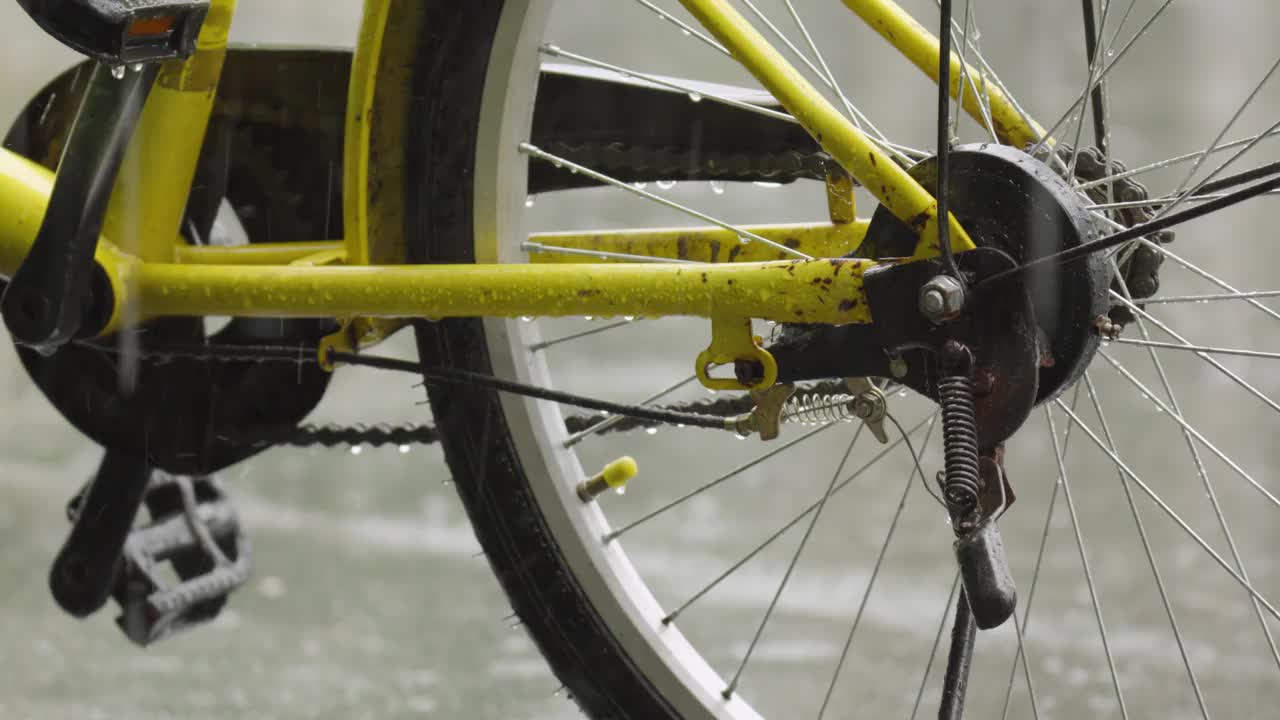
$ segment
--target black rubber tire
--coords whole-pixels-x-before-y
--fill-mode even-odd
[[[590,717],[656,720],[679,717],[632,663],[571,572],[540,511],[510,434],[495,392],[459,386],[428,386],[428,394],[450,471],[478,539],[513,608],[569,694]],[[467,3],[433,2],[424,14],[423,39],[414,61],[414,100],[405,152],[405,237],[411,262],[474,263],[472,216],[475,149],[486,68],[504,0],[473,0]],[[414,324],[419,354],[425,363],[488,373],[492,367],[481,321],[455,319]]]

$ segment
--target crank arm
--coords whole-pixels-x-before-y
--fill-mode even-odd
[[[57,603],[67,612],[77,617],[85,617],[100,609],[111,595],[125,545],[151,476],[152,468],[144,458],[127,453],[108,451],[104,456],[96,475],[67,508],[75,526],[54,562],[49,577],[50,589]]]
[[[101,64],[96,66],[62,154],[46,213],[30,250],[9,283],[0,306],[6,324],[16,340],[48,354],[80,334],[96,334],[107,322],[103,309],[112,307],[102,295],[111,293],[106,278],[93,276],[94,258],[106,208],[126,148],[158,72],[158,64],[151,63],[131,72]]]

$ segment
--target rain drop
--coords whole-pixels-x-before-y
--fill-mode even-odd
[[[625,315],[627,316],[623,316],[623,319],[628,322],[631,322],[635,320],[635,316]]]
[[[655,435],[658,431],[657,427],[649,427],[645,430],[646,434],[652,435]]]
[[[681,32],[683,36],[689,37],[692,33],[686,28],[682,28]]]
[[[782,187],[782,183],[763,181],[754,181],[753,184],[759,187],[770,189],[778,188]]]
[[[594,316],[588,315],[584,315],[584,319],[589,321],[594,320]]]
[[[526,208],[530,208],[534,206],[535,202],[535,197],[531,195],[525,199],[524,205]]]
[[[714,194],[719,195],[724,194],[726,187],[724,181],[718,180],[711,180],[709,183],[710,187]]]
[[[738,239],[741,244],[747,244],[751,242],[751,237],[743,236],[739,235]]]
[[[355,445],[350,447],[350,454],[355,455],[360,455],[363,451],[363,447],[359,445]]]
[[[616,494],[620,495],[624,495],[626,492],[626,487],[624,486],[620,486],[615,489]]]
[[[636,182],[632,184],[634,188],[642,190],[646,188],[648,184],[647,182]]]
[[[699,103],[702,99],[702,95],[698,93],[694,92],[690,92],[688,95],[689,100],[694,103]]]
[[[135,63],[130,66],[130,69],[134,72],[140,72],[143,67],[142,63]]]
[[[125,72],[125,67],[122,65],[116,65],[111,68],[110,72],[112,77],[117,80],[123,79]]]
[[[402,444],[398,446],[398,451],[402,454],[406,454],[410,452],[410,446],[406,444]]]
[[[534,317],[530,316],[522,316],[521,315],[520,320],[524,322],[532,322],[534,321]]]
[[[656,182],[657,188],[664,190],[669,190],[675,187],[677,183],[673,180],[661,180]]]

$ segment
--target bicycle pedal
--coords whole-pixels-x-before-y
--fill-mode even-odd
[[[196,39],[209,9],[209,0],[65,0],[58,2],[43,0],[18,0],[19,4],[47,33],[77,51],[108,64],[121,65],[188,57],[194,52]]]
[[[182,476],[155,471],[143,501],[151,516],[151,523],[132,531],[125,543],[121,568],[113,594],[122,611],[116,623],[131,641],[143,647],[172,634],[213,620],[225,605],[230,594],[247,582],[250,573],[249,550],[235,509],[220,482],[213,476]],[[162,576],[167,562],[179,579],[177,583],[166,583]]]

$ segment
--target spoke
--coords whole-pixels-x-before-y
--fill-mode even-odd
[[[583,440],[605,430],[621,421],[626,416],[620,415],[612,415],[572,435],[564,441],[563,446],[567,449],[577,444]],[[642,406],[649,405],[671,394],[696,379],[696,375],[691,375],[647,398],[638,404]]]
[[[750,0],[743,0],[743,4],[782,42],[790,49],[793,55],[797,58],[829,89],[834,92],[849,114],[853,124],[861,130],[865,128],[871,131],[870,139],[880,145],[887,151],[909,164],[929,154],[891,143],[885,134],[878,129],[845,95],[835,80],[834,76],[790,1],[785,0],[795,22],[804,36],[811,50],[821,65],[821,70]]]
[[[1280,405],[1247,382],[1237,374],[1227,368],[1207,353],[1192,351],[1198,356],[1214,367],[1231,380],[1278,413],[1280,413]],[[1165,324],[1138,306],[1114,291],[1110,291],[1110,295],[1124,304],[1134,312],[1149,321],[1181,343],[1190,344],[1184,337],[1174,331]]]
[[[632,529],[672,509],[734,477],[751,468],[756,466],[838,424],[833,421],[815,428],[792,440],[767,452],[761,454],[741,465],[667,503],[655,510],[608,534],[605,538],[606,542],[617,538]]]
[[[1280,508],[1280,498],[1278,498],[1256,480],[1233,460],[1219,449],[1184,419],[1176,405],[1171,407],[1162,401],[1145,385],[1108,353],[1103,351],[1099,354],[1120,374],[1131,382],[1145,398],[1152,401],[1160,410],[1180,425],[1183,430],[1201,443],[1272,504]]]
[[[1194,542],[1211,558],[1237,583],[1262,605],[1272,617],[1280,619],[1280,612],[1248,582],[1239,576],[1223,558],[1215,551],[1157,494],[1112,451],[1108,449],[1093,431],[1078,418],[1061,400],[1057,399],[1054,403],[1067,414],[1095,444],[1107,456]]]
[[[648,0],[635,0],[640,4],[655,12],[661,19],[669,22],[679,27],[683,34],[697,38],[717,51],[727,56],[732,57],[731,53],[721,45],[703,32],[669,13]]]
[[[1270,138],[1280,133],[1280,128],[1266,133],[1262,133],[1219,145],[1211,150],[1204,150],[1167,159],[1121,172],[1096,180],[1082,183],[1076,186],[1076,190],[1084,190],[1167,167],[1195,160],[1208,154],[1212,154],[1250,143],[1258,139]]]
[[[1096,84],[1101,83],[1109,73],[1126,55],[1134,45],[1150,28],[1172,3],[1175,0],[1165,0],[1162,4],[1146,22],[1125,44],[1115,55],[1113,59],[1099,71],[1068,109],[1049,129],[1041,140],[1027,153],[1034,156],[1042,149],[1044,145],[1062,125],[1070,119],[1075,112],[1080,109]]]
[[[1039,719],[1038,705],[1030,672],[1030,664],[1025,647],[1023,624],[1015,611],[1012,615],[1016,635],[1018,656],[1023,658],[1022,666],[1033,718]]]
[[[604,325],[584,331],[577,332],[550,340],[540,342],[532,345],[528,348],[530,352],[537,352],[562,343],[571,342],[586,337],[618,328],[633,324],[635,319],[624,319],[624,320]]]
[[[1199,188],[1210,181],[1260,141],[1268,133],[1280,129],[1280,122],[1275,123],[1251,142],[1246,144],[1220,165],[1196,186],[1188,188],[1194,176],[1204,162],[1259,94],[1265,85],[1280,68],[1280,58],[1278,58],[1203,153],[1195,162],[1176,190],[1171,194],[1179,198],[1156,213],[1153,219],[1157,219],[1170,212],[1187,197],[1196,193]]]
[[[1179,296],[1170,296],[1147,298],[1142,299],[1143,305],[1175,303],[1204,303],[1229,300],[1243,300],[1274,297],[1280,296],[1280,290],[1263,291]]]
[[[747,230],[733,225],[688,207],[580,165],[561,157],[544,151],[527,142],[519,145],[520,151],[530,156],[549,162],[558,167],[568,168],[571,172],[578,172],[594,179],[620,188],[660,204],[687,214],[735,233],[744,241],[757,241],[791,255],[804,259],[813,259],[811,256]]]
[[[1203,718],[1209,720],[1209,713],[1176,619],[1173,607],[1154,557],[1152,547],[1126,475],[1118,470],[1118,478],[1143,546],[1144,552],[1151,571],[1176,643]],[[1116,452],[1117,448],[1104,412],[1088,371],[1084,376],[1084,381],[1104,435],[1107,448],[1112,452]]]
[[[999,144],[1000,141],[995,131],[991,112],[988,80],[984,71],[980,70],[983,83],[983,91],[979,90],[969,70],[968,57],[971,30],[976,24],[973,17],[972,8],[973,0],[966,0],[962,30],[958,43],[961,47],[960,54],[961,84],[956,102],[958,107],[954,120],[953,135],[958,137],[960,120],[963,115],[963,99],[966,85],[978,100],[978,108],[983,120],[982,124],[987,131],[992,143]],[[958,41],[953,29],[951,33],[953,42]]]
[[[623,67],[565,50],[556,45],[547,43],[540,47],[540,52],[553,57],[562,57],[583,64],[612,72],[624,77],[631,77],[694,96],[774,119],[794,124],[800,123],[790,114],[709,91],[706,86],[690,84],[690,82],[651,74]]]
[[[531,253],[552,253],[637,262],[652,263],[699,264],[695,261],[673,258],[625,253],[550,245],[538,242],[525,240],[521,246],[522,250]]]
[[[1055,482],[1051,492],[1034,565],[1019,632],[1029,624],[1031,613],[1033,607],[1040,574],[1043,564],[1061,483]],[[1010,669],[1001,718],[1007,720],[1018,668],[1021,664],[1027,679],[1029,690],[1031,687],[1029,665],[1022,647],[1018,648]],[[1063,447],[1064,454],[1069,446],[1071,425],[1064,430]],[[1070,405],[1074,409],[1078,402],[1080,386],[1077,382]],[[1035,710],[1034,695],[1031,695],[1032,705]]]
[[[1278,506],[1280,502],[1251,478],[1237,465],[1205,440],[1203,436],[1182,419],[1182,412],[1172,385],[1153,346],[1146,348],[1169,402],[1168,414],[1178,420],[1184,440],[1191,455],[1199,478],[1212,507],[1220,528],[1226,540],[1236,569],[1245,581],[1249,582],[1249,575],[1218,500],[1216,491],[1208,475],[1195,440],[1199,439],[1224,461]],[[1277,666],[1280,670],[1280,653],[1257,601],[1252,601],[1254,611]],[[1112,268],[1123,294],[1131,300],[1133,299],[1117,266],[1113,264]],[[1149,332],[1142,318],[1137,316],[1138,328],[1144,340],[1150,340]],[[1145,390],[1143,385],[1126,373],[1141,391]],[[1155,393],[1145,392],[1148,397],[1156,399]]]
[[[1053,489],[1048,500],[1048,509],[1044,514],[1044,526],[1041,532],[1041,540],[1036,552],[1036,564],[1032,569],[1032,580],[1027,596],[1027,609],[1023,610],[1023,619],[1017,624],[1018,612],[1014,611],[1015,629],[1018,634],[1018,651],[1014,656],[1014,663],[1009,668],[1009,683],[1005,688],[1005,706],[1000,715],[1002,720],[1008,720],[1010,703],[1014,697],[1014,680],[1018,679],[1018,665],[1023,666],[1023,674],[1027,680],[1027,689],[1032,705],[1032,714],[1039,718],[1039,711],[1036,704],[1036,692],[1032,683],[1032,674],[1023,642],[1023,627],[1029,623],[1032,616],[1032,607],[1036,601],[1036,589],[1039,583],[1039,576],[1044,560],[1044,551],[1048,546],[1048,533],[1053,526],[1053,510],[1057,505],[1057,492],[1062,483],[1053,483]],[[1066,452],[1071,443],[1071,424],[1062,433],[1062,452]],[[1080,400],[1080,384],[1076,383],[1071,398],[1071,408]]]
[[[853,435],[824,493],[810,519],[808,524],[786,569],[741,662],[728,685],[722,691],[722,696],[726,699],[732,696],[743,673],[767,625],[820,517],[835,489],[841,473],[866,425],[860,425]]]
[[[835,668],[817,717],[821,720],[828,707],[842,669],[846,660],[863,613],[870,597],[887,551],[897,526],[905,508],[911,489],[914,485],[914,478],[918,474],[921,480],[927,482],[920,464],[920,455],[926,450],[936,426],[931,424],[918,453],[912,453],[913,467],[908,473],[903,491],[878,554],[841,653]]]
[[[1204,202],[1221,199],[1227,197],[1227,193],[1212,193],[1208,194],[1199,194],[1182,198],[1169,196],[1136,201],[1114,202],[1087,205],[1086,208],[1092,210],[1121,209],[1139,207],[1150,207],[1163,206],[1179,202]],[[1280,191],[1272,190],[1261,194],[1261,196],[1269,196],[1280,195]]]
[[[1120,338],[1109,342],[1120,344],[1135,345],[1148,347],[1238,356],[1273,359],[1280,359],[1280,353],[1265,352],[1240,349],[1205,346],[1189,345],[1156,341]]]
[[[1055,455],[1059,476],[1084,574],[1103,648],[1121,716],[1127,718],[1128,714],[1118,676],[1094,580],[1088,560],[1061,448],[1058,442],[1056,428],[1050,407],[1045,406],[1044,410]]]
[[[1239,290],[1221,279],[1187,260],[1170,250],[1143,237],[1141,243],[1155,250],[1195,274],[1207,280],[1228,292],[1239,294]],[[1246,299],[1249,304],[1276,320],[1280,320],[1280,314],[1255,299]]]
[[[662,619],[664,624],[670,623],[680,614],[695,602],[744,565],[811,513],[815,511],[822,500],[818,500],[797,514],[774,533],[670,613]],[[899,446],[906,442],[907,435],[913,434],[926,425],[933,423],[937,416],[936,413],[916,424],[908,433],[884,448],[836,487],[834,492],[839,492]]]
[[[964,37],[965,46],[974,53],[974,58],[978,61],[980,74],[984,82],[984,91],[982,96],[986,101],[987,114],[991,115],[991,103],[988,83],[995,86],[1008,104],[1018,115],[1026,127],[1035,129],[1036,125],[1029,115],[1019,104],[1014,96],[986,60],[981,51],[980,42],[977,38],[971,39]],[[963,27],[953,19],[952,24],[953,31],[960,30],[963,34]],[[1060,159],[1052,158],[1052,161],[1065,168]],[[935,4],[941,7],[941,0],[934,0]],[[977,26],[976,12],[974,12],[974,25]]]
[[[917,716],[924,694],[931,669],[936,657],[946,625],[947,620],[950,616],[950,611],[956,597],[960,582],[960,575],[958,570],[954,577],[949,596],[943,609],[936,634],[913,707],[910,719],[914,720]]]

